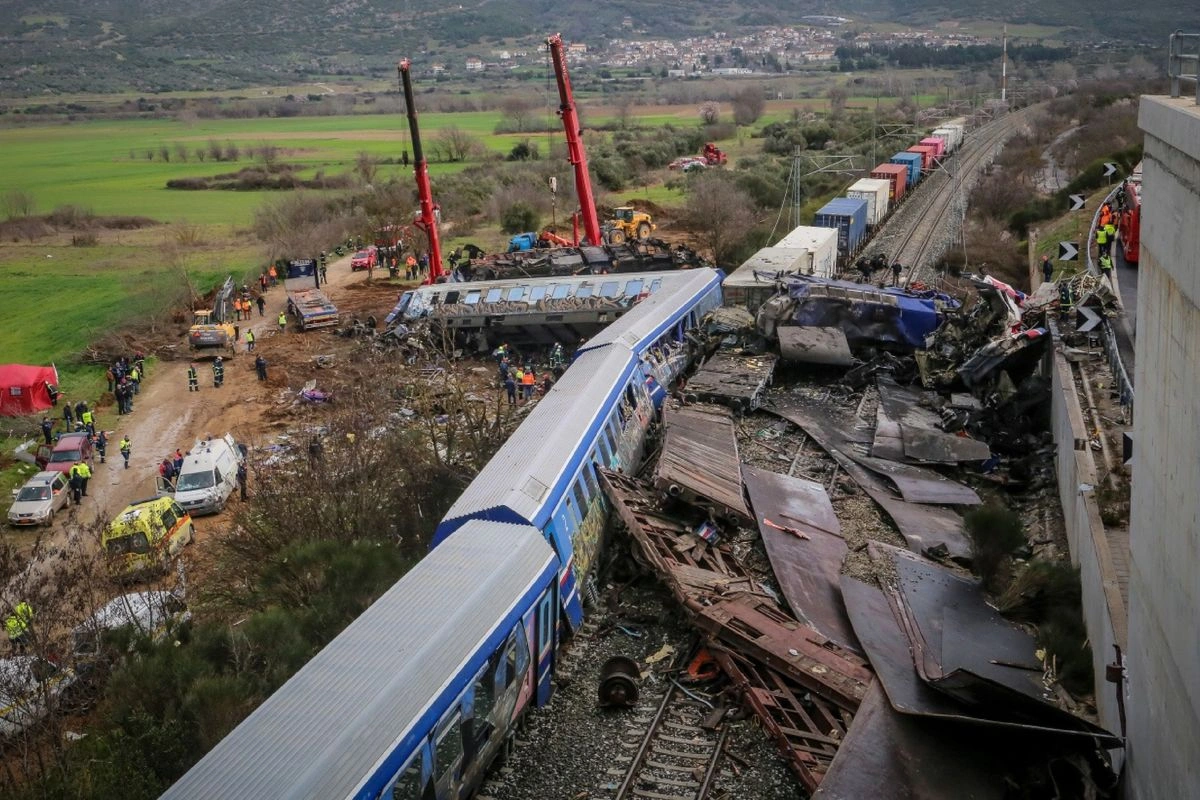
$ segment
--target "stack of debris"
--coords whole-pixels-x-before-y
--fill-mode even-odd
[[[870,582],[842,573],[849,550],[829,496],[822,484],[740,464],[733,416],[723,408],[698,406],[667,410],[663,456],[650,483],[602,470],[603,487],[634,544],[635,558],[658,574],[705,637],[707,648],[770,733],[807,790],[821,797],[1004,798],[1017,786],[1025,797],[1110,797],[1114,779],[1104,750],[1122,745],[1119,738],[1062,708],[1056,684],[1040,659],[1034,637],[993,612],[978,584],[950,565],[925,559],[920,553],[963,562],[971,557],[955,507],[981,502],[973,490],[925,466],[989,459],[988,445],[939,430],[940,417],[921,403],[921,395],[882,376],[874,436],[846,428],[817,406],[774,408],[774,412],[801,427],[895,520],[910,550],[870,544],[866,553],[884,577]],[[781,597],[743,565],[724,534],[750,520],[755,522]]]
[[[462,281],[499,279],[509,277],[529,277],[594,273],[661,271],[678,268],[711,267],[711,263],[700,257],[693,249],[680,245],[672,245],[658,238],[644,241],[635,240],[614,245],[542,248],[499,254],[487,255],[469,260],[457,268],[455,278]]]

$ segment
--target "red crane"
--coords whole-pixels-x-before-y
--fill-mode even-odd
[[[560,101],[559,115],[563,122],[567,140],[569,160],[574,169],[575,183],[583,219],[585,236],[588,244],[599,246],[603,244],[603,236],[596,209],[579,122],[567,69],[564,45],[560,34],[554,34],[546,40],[551,56],[556,77]]]
[[[398,63],[398,70],[404,95],[413,147],[416,180],[420,206],[420,218],[413,223],[427,234],[430,247],[430,263],[429,274],[426,283],[432,284],[445,274],[442,267],[440,244],[438,235],[436,207],[433,201],[427,162],[423,155],[410,75],[410,60],[404,59]]]

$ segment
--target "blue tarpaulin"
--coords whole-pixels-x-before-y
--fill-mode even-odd
[[[856,283],[805,276],[794,276],[786,279],[787,295],[797,303],[789,319],[780,320],[780,324],[801,326],[838,328],[844,333],[851,347],[858,345],[888,345],[909,349],[923,349],[926,337],[938,327],[942,320],[942,310],[959,308],[959,302],[947,294],[930,291],[917,293],[896,287],[882,289]]]

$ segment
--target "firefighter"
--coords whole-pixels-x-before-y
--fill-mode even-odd
[[[106,463],[107,436],[105,431],[102,429],[97,432],[95,439],[95,448],[100,457],[100,463]]]
[[[25,601],[21,601],[16,606],[13,613],[5,619],[5,629],[13,650],[22,653],[29,642],[30,628],[34,618],[34,613],[30,604]]]
[[[189,392],[195,391],[198,392],[198,376],[195,362],[192,362],[187,370],[188,386]]]
[[[223,385],[224,371],[224,366],[222,358],[219,355],[215,360],[213,366],[213,370],[214,388],[219,388]]]
[[[1043,282],[1049,283],[1052,282],[1054,269],[1048,255],[1042,255],[1041,267],[1043,275]]]

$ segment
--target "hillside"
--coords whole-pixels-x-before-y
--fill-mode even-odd
[[[456,60],[473,53],[484,57],[503,40],[561,31],[566,37],[597,45],[614,36],[676,38],[716,30],[799,22],[803,15],[825,12],[930,26],[948,19],[995,19],[995,5],[986,0],[848,0],[841,6],[816,1],[752,0],[736,3],[693,0],[666,0],[653,4],[624,0],[599,3],[569,0],[469,0],[451,5],[430,0],[340,0],[332,4],[313,0],[234,2],[223,0],[8,0],[0,27],[0,96],[26,96],[47,93],[205,89],[313,81],[329,75],[388,76],[395,58],[404,54]],[[1102,30],[1090,2],[1063,0],[1053,3],[1016,0],[1005,12],[1007,22],[1072,26],[1081,38],[1159,41],[1185,17],[1183,0],[1162,0],[1153,7],[1122,7],[1104,12]],[[621,28],[625,18],[632,20],[633,31]]]

